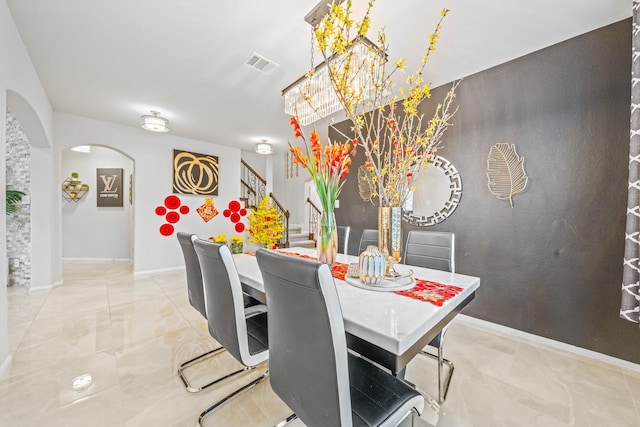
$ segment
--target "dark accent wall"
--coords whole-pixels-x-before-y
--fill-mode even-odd
[[[464,314],[640,364],[640,330],[637,325],[619,318],[627,191],[631,72],[631,20],[627,19],[465,78],[457,91],[457,101],[460,107],[446,136],[445,148],[439,152],[457,167],[463,179],[462,200],[456,212],[443,223],[424,229],[456,232],[456,272],[482,277],[476,299],[464,310]],[[514,197],[514,208],[493,196],[487,188],[486,162],[490,147],[499,142],[513,143],[523,158],[529,181],[526,191]],[[357,168],[363,161],[359,154],[341,194],[341,207],[336,210],[337,223],[351,226],[350,252],[356,255],[362,228],[377,228],[377,210],[373,205],[360,201],[357,186]],[[434,90],[432,100],[442,99],[449,84]],[[403,223],[403,234],[416,227]],[[349,129],[348,122],[337,126],[344,130]],[[339,138],[332,129],[329,137]]]

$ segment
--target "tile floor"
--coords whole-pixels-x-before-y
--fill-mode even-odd
[[[0,426],[170,426],[193,426],[200,411],[237,386],[237,381],[196,394],[188,393],[177,376],[176,367],[184,361],[217,345],[208,335],[204,321],[188,303],[184,272],[176,272],[133,278],[130,265],[121,263],[105,264],[64,264],[64,286],[31,292],[24,288],[8,288],[9,338],[13,361],[8,373],[0,382]],[[637,427],[640,423],[640,373],[619,368],[479,329],[460,322],[454,322],[448,331],[445,354],[457,364],[449,395],[438,416],[428,410],[415,424],[419,426],[457,427],[478,426],[587,426]],[[230,402],[205,419],[205,426],[271,426],[291,412],[273,393],[266,381],[253,390]],[[428,393],[435,394],[435,363],[419,356],[408,367],[407,378]],[[187,372],[196,382],[237,364],[226,355]],[[72,381],[86,373],[92,374],[93,382],[85,388],[73,389]],[[246,376],[253,378],[263,371],[258,369]],[[300,427],[302,423],[298,421],[289,425]]]

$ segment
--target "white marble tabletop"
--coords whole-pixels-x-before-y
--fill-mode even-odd
[[[370,291],[350,285],[341,280],[335,279],[342,310],[346,332],[365,340],[394,354],[401,355],[474,292],[480,286],[480,278],[464,275],[400,264],[396,264],[395,269],[400,273],[407,273],[411,269],[414,273],[414,277],[463,288],[462,292],[447,301],[440,307],[427,302],[389,292]],[[235,254],[234,259],[238,273],[242,282],[264,293],[263,281],[255,256],[244,254]],[[316,250],[308,248],[289,248],[280,250],[312,256],[316,256]],[[358,257],[339,254],[336,261],[344,263],[356,262]]]

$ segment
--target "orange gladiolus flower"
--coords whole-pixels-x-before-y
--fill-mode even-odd
[[[293,126],[295,137],[296,139],[302,136],[302,131],[299,124],[297,120],[294,116],[291,116],[290,120],[290,124]]]

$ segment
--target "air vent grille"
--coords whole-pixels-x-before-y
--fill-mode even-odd
[[[245,65],[258,71],[264,74],[270,74],[275,68],[279,66],[278,64],[254,52],[249,57],[245,62]]]

